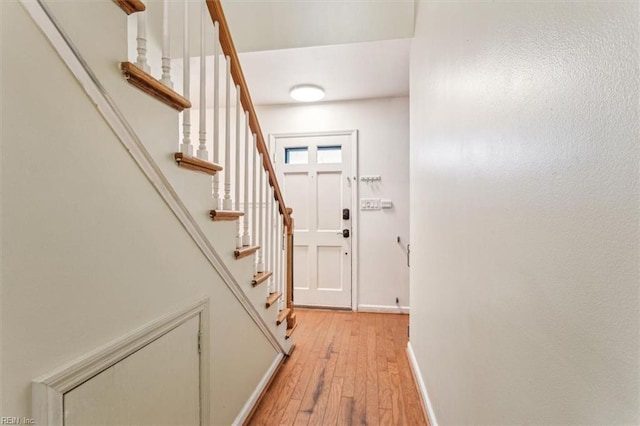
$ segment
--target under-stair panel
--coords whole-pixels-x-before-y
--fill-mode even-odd
[[[116,239],[120,231],[129,236],[136,235],[136,241],[128,242],[126,252],[144,240],[150,258],[157,254],[166,262],[175,260],[171,269],[160,266],[156,270],[180,271],[174,283],[167,283],[170,274],[154,279],[141,274],[138,267],[144,264],[137,256],[128,256],[136,261],[122,277],[130,281],[133,277],[145,283],[162,284],[152,291],[139,292],[142,286],[127,281],[127,292],[120,291],[122,286],[105,283],[92,294],[108,295],[107,300],[119,302],[117,312],[110,306],[107,313],[97,309],[101,319],[117,313],[113,327],[99,326],[97,330],[114,334],[113,328],[139,324],[141,318],[183,299],[195,299],[208,294],[214,302],[212,309],[246,332],[225,334],[214,324],[211,331],[212,340],[225,343],[215,345],[212,355],[212,374],[217,377],[211,392],[212,420],[221,424],[230,424],[272,362],[274,350],[212,268],[211,277],[203,278],[202,274],[211,268],[179,221],[147,178],[111,129],[93,125],[92,132],[82,137],[76,137],[88,124],[83,114],[100,115],[85,93],[75,93],[83,88],[74,80],[70,88],[62,85],[60,67],[49,66],[45,75],[60,80],[52,82],[42,79],[50,88],[34,93],[17,105],[21,108],[30,99],[44,99],[39,108],[29,107],[15,111],[40,112],[46,104],[58,105],[61,97],[51,100],[55,86],[65,87],[66,107],[59,115],[48,111],[50,122],[56,117],[60,119],[52,131],[39,130],[51,138],[60,129],[70,129],[74,136],[68,143],[51,146],[61,153],[90,151],[86,158],[95,161],[77,162],[86,165],[74,172],[63,162],[48,161],[47,166],[61,165],[37,184],[43,188],[60,181],[58,173],[81,173],[69,188],[77,186],[83,190],[74,193],[73,213],[65,216],[76,216],[87,193],[100,195],[94,198],[110,201],[99,214],[84,214],[82,218],[91,218],[93,229],[112,229],[105,225],[121,215],[131,216],[100,245],[123,243],[123,239]],[[117,67],[118,62],[126,58],[126,15],[113,2],[51,2],[51,9],[101,83],[145,146],[152,160],[220,256],[234,260],[225,264],[242,269],[242,273],[231,272],[238,283],[250,288],[254,271],[251,257],[237,261],[233,257],[236,229],[211,223],[207,213],[211,208],[211,180],[208,176],[179,169],[173,157],[178,139],[178,121],[176,112],[127,84]],[[222,362],[221,351],[252,352],[251,367],[239,363],[237,369]],[[100,263],[96,266],[110,265],[111,260],[118,258],[119,250],[98,248]],[[37,161],[48,151],[34,143],[29,145],[37,147],[35,155],[30,154],[30,161]],[[34,36],[20,38],[42,61],[40,50],[31,48]],[[132,202],[127,194],[144,185],[144,196],[136,196]],[[123,163],[112,162],[103,152],[106,147],[113,148],[110,154]],[[140,218],[151,224],[161,224],[150,230],[136,222]],[[56,353],[59,359],[74,357],[66,349]],[[40,252],[31,250],[33,264],[38,264]],[[23,139],[31,141],[31,132],[22,131]],[[139,299],[141,292],[144,296],[154,294],[153,300]],[[72,230],[83,229],[81,219]],[[64,203],[58,202],[55,211],[63,209]],[[103,336],[91,336],[90,344]],[[79,102],[84,106],[80,110],[73,109]],[[221,227],[229,232],[222,238]],[[50,44],[41,44],[50,50]],[[141,209],[143,203],[150,208]],[[40,356],[46,363],[47,356]],[[89,173],[87,163],[92,165]]]
[[[64,395],[64,425],[69,426],[102,425],[169,425],[178,424],[188,426],[200,425],[200,386],[199,317],[194,317],[171,331],[72,390]]]

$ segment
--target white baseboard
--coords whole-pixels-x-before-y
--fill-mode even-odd
[[[247,418],[252,411],[259,398],[269,383],[273,375],[277,372],[278,368],[281,363],[284,356],[282,353],[278,353],[268,370],[258,384],[256,388],[241,410],[232,424],[234,425],[243,425]]]
[[[411,342],[409,342],[407,346],[407,351],[409,358],[411,367],[419,387],[421,397],[426,408],[429,422],[430,426],[438,426],[435,414],[423,379],[414,352],[412,348]]]
[[[409,314],[409,306],[387,305],[371,305],[361,304],[356,308],[360,312],[385,313],[405,314]]]

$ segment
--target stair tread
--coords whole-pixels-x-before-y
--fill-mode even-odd
[[[260,272],[254,275],[254,277],[252,281],[252,284],[254,287],[265,282],[268,278],[272,276],[272,272],[270,271],[263,271],[265,272]]]
[[[292,335],[298,324],[296,323],[292,328],[288,328],[286,331],[285,339],[289,339],[291,335]]]
[[[285,308],[279,312],[278,317],[276,323],[276,325],[280,325],[287,317],[290,311],[290,309],[289,308]]]
[[[186,169],[204,173],[212,176],[223,169],[222,166],[194,157],[185,155],[180,152],[174,153],[174,158],[179,166]]]
[[[143,70],[139,68],[134,64],[130,62],[121,62],[120,67],[125,79],[131,84],[151,96],[180,112],[184,109],[191,107],[191,102],[187,99],[172,89],[153,77]]]
[[[248,246],[240,248],[239,248],[234,251],[234,255],[236,259],[240,259],[248,256],[256,252],[261,247],[257,246]]]
[[[136,12],[140,12],[146,10],[144,3],[140,0],[114,0],[115,3],[128,15]]]
[[[268,308],[272,306],[282,295],[282,293],[280,292],[274,292],[269,295],[266,300],[266,308]]]
[[[239,219],[239,217],[244,216],[244,212],[238,211],[227,210],[223,210],[219,209],[219,210],[210,210],[210,216],[213,221],[233,221]]]

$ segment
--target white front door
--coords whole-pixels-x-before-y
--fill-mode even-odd
[[[294,234],[294,304],[300,306],[313,306],[351,308],[352,276],[352,220],[353,214],[351,210],[353,177],[351,168],[352,150],[350,134],[329,134],[331,135],[289,136],[276,136],[276,168],[287,205],[292,208],[295,223]]]

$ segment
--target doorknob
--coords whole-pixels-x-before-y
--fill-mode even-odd
[[[350,234],[350,233],[349,229],[343,229],[342,234],[343,237],[345,238],[349,238]]]

